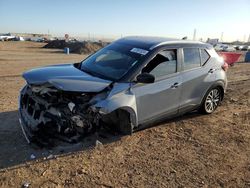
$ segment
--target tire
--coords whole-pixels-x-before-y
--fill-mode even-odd
[[[222,99],[222,92],[220,88],[216,87],[211,89],[210,89],[205,96],[203,100],[202,104],[200,108],[200,112],[204,113],[205,114],[210,114],[214,112],[219,105]]]

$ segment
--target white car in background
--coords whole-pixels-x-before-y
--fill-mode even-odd
[[[250,46],[246,45],[242,47],[241,50],[244,51],[249,51],[250,50]]]
[[[216,44],[214,47],[215,50],[217,51],[221,51],[232,52],[237,50],[231,45],[221,44]]]
[[[226,46],[223,50],[223,51],[232,52],[236,51],[236,49],[231,45]]]
[[[12,40],[16,38],[16,36],[15,36],[1,35],[0,37],[0,41],[3,41]]]

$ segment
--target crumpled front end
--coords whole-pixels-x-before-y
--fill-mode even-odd
[[[55,138],[72,143],[76,142],[88,133],[96,130],[99,125],[100,114],[92,108],[93,104],[97,102],[96,96],[100,100],[108,95],[106,90],[100,93],[69,92],[56,89],[55,87],[49,84],[44,84],[42,85],[26,85],[21,91],[19,99],[19,103],[20,123],[26,139],[29,142],[35,141],[45,145],[49,144],[51,138]]]

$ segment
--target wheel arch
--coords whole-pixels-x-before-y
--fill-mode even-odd
[[[205,113],[203,107],[204,103],[206,99],[206,97],[211,90],[215,88],[218,88],[221,92],[222,96],[221,94],[221,98],[220,102],[221,101],[223,100],[225,91],[224,90],[225,86],[223,81],[219,81],[215,83],[210,86],[207,90],[203,96],[199,107],[198,110],[199,111],[202,113]]]
[[[115,129],[118,129],[118,131],[124,134],[132,134],[133,130],[137,125],[137,120],[135,112],[131,107],[125,106],[123,107],[117,108],[106,114],[102,116],[102,120],[107,123],[112,125]]]
[[[133,127],[132,128],[136,127],[138,123],[137,122],[137,117],[135,112],[132,108],[128,106],[123,106],[125,107],[121,107],[114,110],[114,111],[118,111],[120,110],[124,111],[129,114],[129,118],[131,123]]]
[[[201,105],[203,102],[205,97],[210,90],[217,87],[218,88],[219,88],[222,93],[221,100],[225,99],[224,98],[225,90],[225,85],[224,81],[220,80],[216,82],[209,87],[203,95],[202,98]]]

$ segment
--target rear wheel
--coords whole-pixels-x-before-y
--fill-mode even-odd
[[[222,93],[220,89],[218,88],[213,88],[209,90],[205,97],[203,101],[203,103],[200,110],[202,110],[200,111],[206,114],[210,114],[214,112],[220,103],[222,98]]]

